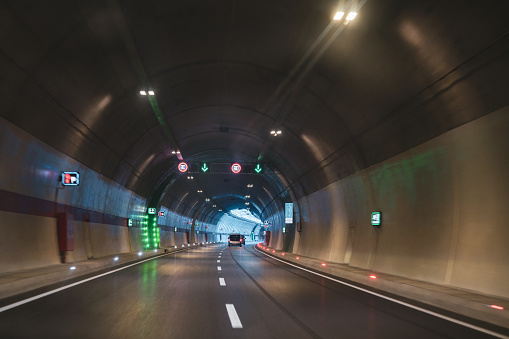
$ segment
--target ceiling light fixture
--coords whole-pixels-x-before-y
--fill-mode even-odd
[[[343,12],[339,12],[340,11],[336,12],[336,13],[333,19],[334,21],[338,21],[342,19],[345,13]]]
[[[351,21],[355,19],[357,15],[357,12],[351,12],[347,15],[346,20],[347,22]]]
[[[146,91],[140,91],[140,94],[145,96],[146,95],[147,95]]]
[[[276,132],[276,130],[272,130],[270,133],[271,135],[276,136],[281,134],[282,132],[281,130],[277,130]]]

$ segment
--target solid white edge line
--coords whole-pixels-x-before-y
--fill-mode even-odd
[[[480,332],[495,336],[500,338],[509,339],[509,337],[502,334],[485,329],[462,321],[446,316],[440,314],[396,299],[353,285],[330,277],[298,266],[271,256],[260,250],[254,245],[255,249],[259,252],[273,259],[294,267],[341,284],[345,285],[370,294],[399,304],[422,312],[457,324],[466,327],[476,330]]]
[[[166,253],[146,259],[147,260],[140,261],[105,273],[82,280],[47,292],[25,299],[12,304],[7,305],[0,308],[0,313],[19,306],[44,297],[58,292],[81,284],[102,277],[122,270],[142,263],[148,261],[164,256],[184,251],[183,250],[179,250],[170,253]]]
[[[220,287],[221,286],[226,286],[225,279],[223,278],[219,278]]]
[[[242,324],[240,320],[233,304],[226,304],[226,307],[228,315],[229,316],[232,327],[233,328],[242,328]]]

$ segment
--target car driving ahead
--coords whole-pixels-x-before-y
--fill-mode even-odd
[[[239,234],[230,234],[229,238],[228,239],[228,246],[237,246],[241,247],[242,246],[242,242],[241,235]]]

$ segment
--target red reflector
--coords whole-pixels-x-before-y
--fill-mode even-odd
[[[297,261],[299,258],[300,257],[296,257]]]
[[[275,253],[275,250],[271,251],[274,253]]]
[[[372,279],[376,279],[378,278],[374,275],[373,275],[368,276]]]
[[[490,305],[490,307],[498,310],[503,310],[504,308],[502,306],[494,305]]]
[[[327,265],[324,263],[320,264],[325,267]]]
[[[283,256],[286,254],[282,253]]]

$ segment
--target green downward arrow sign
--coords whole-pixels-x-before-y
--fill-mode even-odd
[[[261,168],[260,164],[257,164],[256,168],[254,169],[256,173],[260,173],[262,170],[262,166]]]
[[[202,172],[206,172],[210,169],[208,168],[206,163],[204,163],[201,168]]]

